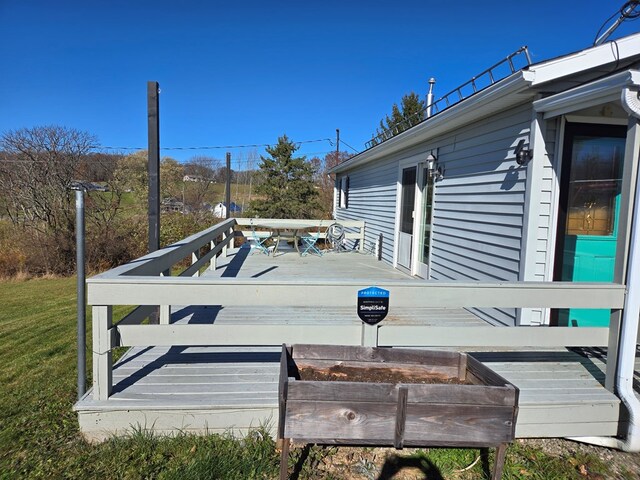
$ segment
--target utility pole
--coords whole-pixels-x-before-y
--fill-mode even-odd
[[[338,162],[339,158],[339,152],[340,134],[340,130],[338,129],[336,129],[336,162]]]
[[[231,153],[227,151],[226,156],[226,190],[225,194],[226,210],[226,219],[230,218],[231,200]]]
[[[148,240],[148,249],[150,253],[160,248],[160,184],[159,171],[160,163],[159,130],[159,83],[154,81],[148,81],[147,86],[148,126]]]

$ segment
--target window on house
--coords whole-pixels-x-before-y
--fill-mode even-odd
[[[348,204],[349,182],[349,178],[350,177],[346,176],[341,178],[339,196],[339,202],[340,208],[348,208]]]

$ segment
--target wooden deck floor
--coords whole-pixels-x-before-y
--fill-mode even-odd
[[[217,267],[214,271],[208,270],[205,274],[223,278],[263,278],[268,280],[274,278],[299,279],[334,279],[338,278],[351,279],[366,279],[372,282],[383,280],[411,280],[412,278],[367,254],[356,252],[346,252],[340,253],[328,252],[321,257],[316,255],[299,256],[293,248],[281,246],[279,252],[275,257],[265,255],[249,248],[230,249],[227,257],[219,257]]]
[[[275,428],[277,421],[277,389],[280,347],[138,347],[130,349],[113,369],[113,395],[106,401],[93,401],[90,391],[76,406],[81,429],[88,438],[97,440],[137,428],[151,429],[159,433],[245,431],[249,428],[265,425]],[[515,433],[519,437],[616,436],[621,402],[604,388],[604,359],[590,351],[558,349],[552,351],[475,352],[474,355],[520,388],[520,412]],[[270,277],[331,278],[342,275],[346,278],[367,278],[373,286],[377,280],[404,279],[409,277],[368,256],[357,254],[328,254],[322,257],[300,257],[296,254],[282,254],[274,259],[260,254],[249,255],[249,249],[240,249],[216,270],[206,274],[226,278]],[[359,322],[355,312],[342,309],[270,308],[241,307],[229,308],[212,305],[203,307],[177,306],[172,307],[172,322],[195,324],[228,323],[269,323],[302,324],[311,322],[327,325]],[[464,309],[396,309],[386,321],[423,325],[490,326]]]
[[[130,350],[114,368],[114,392],[106,402],[95,402],[88,396],[77,404],[81,428],[89,438],[101,439],[115,433],[142,427],[164,434],[180,431],[195,432],[224,432],[232,429],[240,433],[259,425],[275,427],[277,416],[277,391],[280,347],[138,347]],[[619,399],[604,389],[604,362],[599,358],[575,351],[556,350],[528,352],[474,352],[476,357],[520,388],[520,410],[516,431],[517,437],[611,436],[617,433],[620,406]]]

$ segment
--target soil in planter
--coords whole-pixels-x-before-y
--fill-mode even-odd
[[[373,367],[366,368],[341,365],[335,365],[327,369],[320,369],[306,366],[299,368],[300,380],[307,381],[329,381],[383,383],[397,384],[401,383],[424,384],[443,384],[472,385],[473,383],[469,381],[461,380],[456,377],[433,376],[418,372],[401,371],[396,369]]]

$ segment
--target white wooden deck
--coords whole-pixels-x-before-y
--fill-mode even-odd
[[[113,367],[113,394],[105,401],[94,401],[90,392],[76,405],[81,429],[88,438],[97,440],[137,428],[151,429],[159,433],[244,431],[263,424],[275,428],[277,421],[277,389],[280,345],[269,347],[134,347]],[[604,356],[594,355],[595,350],[582,354],[577,351],[558,348],[550,351],[478,352],[474,355],[520,388],[520,410],[516,431],[517,437],[604,436],[616,435],[620,416],[620,401],[604,388]],[[281,254],[276,259],[257,253],[251,255],[249,249],[240,249],[208,274],[226,278],[330,278],[367,278],[373,286],[378,281],[410,278],[371,257],[356,253],[327,254],[320,258],[314,256],[300,257],[294,253]],[[181,324],[312,324],[328,326],[360,322],[354,308],[256,307],[225,307],[211,306],[172,306],[171,322]],[[439,326],[467,326],[493,328],[464,309],[444,308],[395,308],[385,321],[401,324]]]

